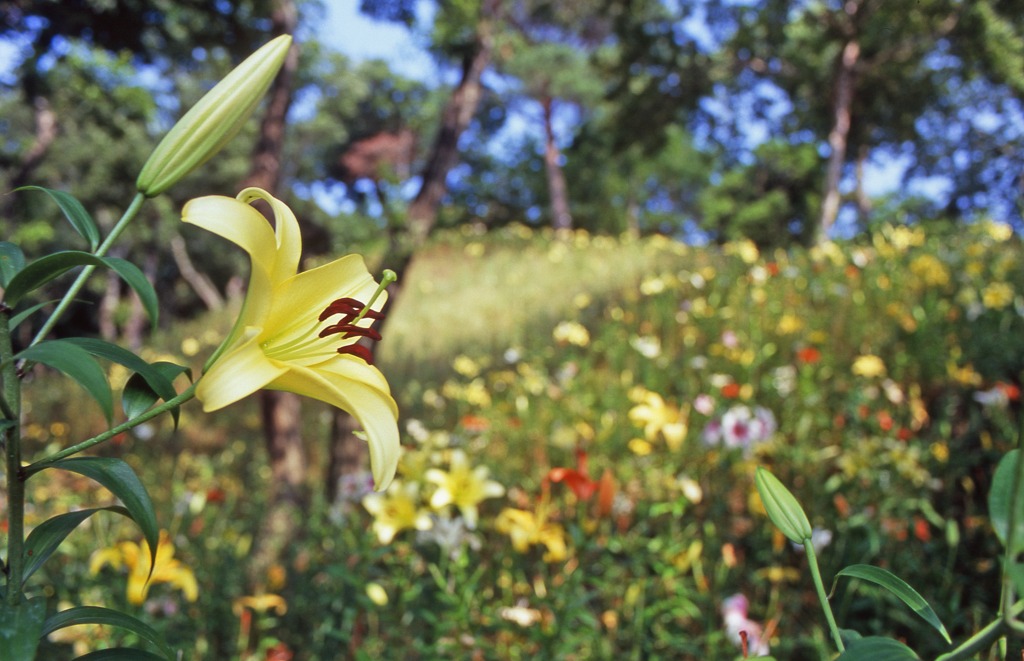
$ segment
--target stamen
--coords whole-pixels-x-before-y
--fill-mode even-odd
[[[366,337],[374,341],[381,341],[381,335],[375,329],[356,325],[363,319],[380,320],[384,318],[384,314],[370,308],[386,287],[397,280],[396,274],[390,270],[385,270],[382,275],[382,279],[373,295],[365,305],[357,299],[345,297],[334,301],[319,315],[319,321],[323,321],[332,316],[339,314],[343,317],[337,322],[323,329],[317,336],[321,338],[340,333],[343,339]],[[368,347],[354,342],[336,349],[339,354],[352,355],[362,359],[368,364],[373,364],[372,353]]]

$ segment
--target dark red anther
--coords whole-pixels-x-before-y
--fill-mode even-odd
[[[373,357],[369,348],[359,344],[351,344],[337,349],[338,354],[347,354],[355,356],[364,360],[369,365],[373,365]]]
[[[362,327],[353,322],[358,318],[367,318],[373,320],[380,320],[384,318],[383,313],[371,309],[367,309],[362,302],[352,298],[342,298],[332,302],[321,314],[318,320],[323,321],[332,316],[338,314],[342,315],[341,319],[336,323],[324,328],[318,335],[322,338],[334,334],[342,334],[343,339],[348,339],[356,337],[365,337],[378,342],[381,338],[380,333],[372,328]],[[358,343],[354,343],[337,349],[338,353],[352,355],[362,359],[369,364],[373,364],[372,354],[369,348]]]

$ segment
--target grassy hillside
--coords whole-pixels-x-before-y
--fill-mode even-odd
[[[256,611],[241,638],[245,566],[268,477],[254,400],[210,417],[189,406],[177,436],[164,423],[149,440],[128,437],[113,449],[141,468],[182,560],[196,572],[201,592],[195,605],[167,586],[155,586],[144,613],[196,659],[260,658],[273,646],[293,651],[296,659],[373,658],[737,658],[720,612],[727,596],[745,594],[778,659],[821,659],[831,650],[801,554],[772,529],[752,485],[755,466],[767,466],[795,492],[821,535],[825,579],[852,562],[884,565],[918,589],[957,639],[971,635],[993,615],[998,593],[998,545],[987,521],[985,500],[994,464],[1016,441],[1020,378],[1024,365],[1024,272],[1020,241],[999,225],[979,224],[954,235],[928,236],[921,229],[886,228],[871,240],[761,255],[751,243],[697,249],[668,241],[555,236],[515,228],[488,235],[449,234],[417,258],[380,348],[379,362],[400,401],[405,450],[398,485],[374,502],[356,475],[338,503],[321,502],[318,479],[305,530],[269,584],[288,611]],[[842,583],[833,602],[841,626],[869,634],[899,635],[924,656],[944,648],[924,622],[876,593]],[[201,361],[231,322],[223,315],[191,323],[160,339],[167,355]],[[50,561],[55,600],[73,592],[101,599],[124,580],[114,571],[84,576],[79,564]],[[63,444],[97,423],[56,410],[58,425],[34,430],[37,443]],[[59,509],[90,495],[89,483],[38,482],[39,495]],[[80,553],[135,533],[107,519],[77,534]],[[305,433],[313,457],[322,456],[327,427],[324,408],[309,403]],[[159,616],[169,608],[184,609],[185,619]]]

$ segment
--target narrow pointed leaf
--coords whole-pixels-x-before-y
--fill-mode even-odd
[[[11,318],[10,325],[11,329],[15,328],[34,313],[47,305],[51,304],[56,302],[56,298],[55,300],[46,301],[33,305],[28,308],[23,310]]]
[[[951,639],[946,629],[937,615],[924,598],[907,583],[891,572],[875,566],[863,564],[847,566],[837,573],[833,584],[833,588],[840,577],[858,578],[875,584],[886,589],[902,601],[943,636],[947,643],[952,643]]]
[[[129,419],[136,417],[150,408],[160,399],[167,401],[167,397],[162,396],[157,393],[147,379],[143,377],[140,372],[131,376],[126,383],[122,395],[122,408]],[[183,373],[188,373],[191,377],[191,370],[187,367],[168,362],[155,362],[149,368],[158,372],[169,382],[173,381],[176,377]],[[180,407],[176,407],[170,410],[176,428],[179,421]]]
[[[115,507],[92,508],[61,514],[48,519],[33,529],[26,539],[24,553],[25,557],[24,582],[36,571],[37,571],[56,550],[66,537],[82,522],[97,512],[105,510],[116,512],[130,518],[130,514],[124,507]]]
[[[1014,496],[1013,491],[1014,474],[1020,451],[1015,449],[1005,454],[999,462],[993,476],[992,484],[988,499],[990,516],[993,527],[998,538],[1005,548],[1010,528],[1009,522],[1011,505]],[[1016,502],[1015,507],[1016,515],[1013,527],[1013,547],[1011,553],[1016,554],[1024,549],[1024,487],[1016,495]]]
[[[25,267],[26,260],[22,251],[17,245],[3,240],[0,244],[0,287],[6,288],[11,279],[21,270]]]
[[[874,636],[855,640],[835,661],[917,661],[919,658],[910,648],[894,639]]]
[[[803,544],[805,540],[811,539],[812,531],[809,521],[802,507],[790,491],[769,471],[762,467],[757,467],[755,474],[755,484],[770,519],[775,525],[787,538],[796,543]]]
[[[134,353],[116,345],[97,338],[71,338],[64,340],[80,347],[92,355],[106,359],[124,366],[133,371],[140,376],[153,392],[160,398],[166,401],[174,398],[177,394],[171,382],[176,374],[169,378],[163,371],[151,365]],[[135,417],[129,414],[128,418]]]
[[[159,537],[159,530],[153,505],[148,493],[136,474],[126,462],[115,458],[87,457],[76,457],[57,461],[50,466],[84,475],[96,481],[113,493],[123,504],[142,531],[150,549],[151,559],[151,568],[155,563],[155,558]]]
[[[110,648],[112,649],[98,650],[76,658],[74,661],[163,661],[164,657],[159,656],[147,651],[131,648]]]
[[[5,654],[4,659],[34,659],[39,642],[45,616],[45,598],[39,598],[24,600],[13,608],[5,602],[0,603],[0,650]]]
[[[45,192],[56,202],[73,228],[88,241],[90,250],[95,250],[100,241],[100,234],[97,225],[81,203],[73,196],[66,192],[37,186],[24,186],[14,190],[18,191],[33,190]]]
[[[104,260],[88,253],[79,251],[62,251],[39,258],[23,268],[9,281],[4,294],[4,300],[11,308],[16,307],[24,296],[74,268],[81,266],[106,266]]]
[[[152,285],[140,269],[131,262],[118,258],[108,257],[103,260],[109,268],[117,273],[138,295],[149,318],[152,325],[156,326],[158,319],[158,313],[159,307],[156,293]]]
[[[90,266],[108,268],[118,273],[124,281],[136,291],[152,323],[156,323],[158,319],[158,300],[154,289],[143,273],[132,263],[122,259],[109,257],[104,259],[83,251],[61,251],[40,258],[22,268],[11,279],[5,289],[4,300],[11,308],[16,307],[23,297],[74,268],[82,266]]]
[[[79,383],[99,404],[108,422],[113,419],[113,400],[111,390],[105,373],[93,357],[85,350],[68,341],[62,340],[43,341],[26,349],[19,353],[16,358],[44,364],[65,374]]]
[[[43,626],[42,636],[44,636],[63,628],[79,625],[90,624],[113,626],[132,632],[157,647],[166,659],[174,659],[174,652],[166,643],[157,631],[145,623],[125,613],[108,608],[89,606],[82,606],[69,609],[55,614],[48,618]],[[135,658],[149,658],[147,657],[131,657]]]

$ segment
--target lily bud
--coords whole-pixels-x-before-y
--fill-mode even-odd
[[[791,541],[798,544],[810,543],[813,536],[813,532],[805,512],[793,494],[771,473],[763,467],[757,467],[755,474],[755,484],[770,519],[781,532]]]
[[[290,35],[282,35],[264,45],[234,69],[182,117],[166,135],[148,159],[137,180],[137,190],[148,197],[153,197],[163,192],[197,167],[211,158],[235,136],[263,98],[286,58],[292,39]]]

